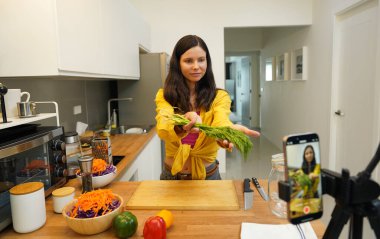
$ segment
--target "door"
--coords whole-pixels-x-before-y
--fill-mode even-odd
[[[241,107],[242,123],[244,126],[251,127],[251,115],[250,111],[251,93],[251,62],[250,57],[243,57],[241,61],[241,89],[240,94],[241,94],[239,99],[241,102]]]
[[[376,52],[378,46],[378,35],[377,31],[378,27],[378,8],[377,1],[371,1],[353,9],[337,17],[334,30],[333,69],[332,112],[332,136],[330,156],[330,169],[336,169],[339,173],[342,168],[348,168],[352,175],[357,173],[365,168],[372,157],[374,153],[377,143],[374,142],[376,138],[378,126],[378,117],[375,112],[378,112],[375,107],[379,107],[376,101],[378,93],[375,82],[377,65]]]

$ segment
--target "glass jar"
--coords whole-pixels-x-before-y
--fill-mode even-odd
[[[67,132],[64,134],[65,140],[66,160],[68,172],[68,178],[72,179],[76,177],[76,173],[79,168],[78,158],[82,155],[81,145],[80,143],[79,136],[77,132]]]
[[[284,158],[282,153],[280,154],[272,155],[272,157],[271,161],[272,167],[270,173],[268,177],[268,187],[269,203],[269,207],[272,212],[272,213],[281,218],[286,218],[287,216],[287,206],[286,202],[280,199],[279,196],[278,182],[281,180],[285,180],[285,171]]]

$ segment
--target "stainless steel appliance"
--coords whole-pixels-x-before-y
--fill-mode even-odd
[[[118,81],[118,98],[123,98],[128,97],[133,98],[133,101],[129,102],[122,101],[118,102],[119,114],[119,125],[126,125],[125,129],[130,128],[127,126],[147,126],[156,124],[155,118],[156,114],[155,107],[155,99],[158,89],[162,88],[165,80],[168,73],[170,57],[167,53],[147,53],[145,54],[140,54],[140,79],[136,81]]]
[[[51,126],[40,127],[35,124],[27,124],[0,130],[0,231],[11,223],[11,215],[9,189],[16,185],[26,182],[41,182],[44,184],[45,196],[50,195],[53,190],[60,187],[66,183],[67,178],[65,147],[63,129],[62,127]]]
[[[119,102],[119,121],[120,125],[124,125],[126,130],[132,127],[136,127],[144,129],[149,129],[157,124],[155,120],[156,113],[155,97],[159,88],[163,88],[169,70],[170,62],[170,56],[164,52],[157,53],[140,53],[140,79],[136,81],[118,81],[118,97],[123,98],[128,97],[133,98],[133,102]],[[162,167],[165,157],[165,148],[164,141],[161,141],[161,149],[162,155],[161,154]]]

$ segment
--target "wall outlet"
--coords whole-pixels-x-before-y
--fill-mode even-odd
[[[75,115],[83,113],[82,112],[81,105],[76,105],[78,106],[74,106],[73,109],[73,114]]]

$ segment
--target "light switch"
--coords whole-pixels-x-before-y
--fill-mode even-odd
[[[74,106],[73,109],[73,114],[75,115],[83,113],[82,112],[81,105],[76,105],[78,106]]]

